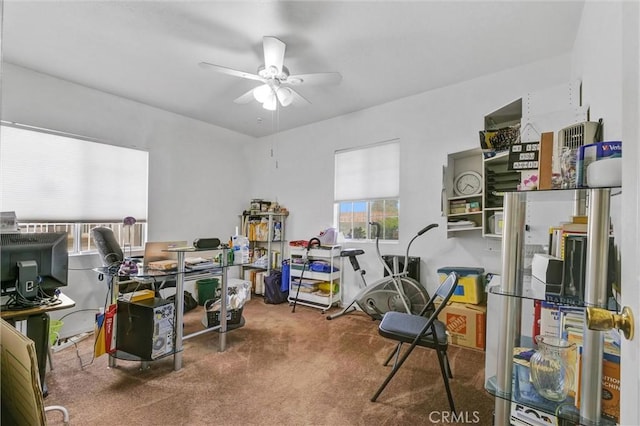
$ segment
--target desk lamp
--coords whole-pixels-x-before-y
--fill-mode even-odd
[[[128,230],[128,236],[129,256],[125,258],[119,269],[119,275],[123,276],[127,276],[137,274],[138,270],[137,264],[132,260],[132,236],[131,234],[133,226],[136,222],[136,219],[130,216],[124,217],[123,223],[124,227]]]

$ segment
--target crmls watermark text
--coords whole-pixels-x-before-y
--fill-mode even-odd
[[[429,420],[434,424],[444,424],[451,423],[462,424],[480,424],[480,419],[479,412],[475,411],[471,412],[467,411],[464,411],[456,413],[448,411],[432,411],[429,415]]]

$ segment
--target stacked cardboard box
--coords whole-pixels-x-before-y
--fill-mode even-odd
[[[450,339],[451,344],[485,351],[486,323],[486,305],[475,305],[452,302],[445,307],[439,314],[438,319],[446,324]]]
[[[454,272],[458,273],[458,285],[449,303],[440,313],[439,320],[445,323],[450,336],[450,344],[483,350],[485,349],[486,308],[484,269],[472,267],[444,267],[437,270],[441,283],[445,280],[449,273]]]

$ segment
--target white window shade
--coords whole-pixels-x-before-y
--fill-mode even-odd
[[[335,152],[335,201],[366,200],[385,198],[397,198],[399,194],[399,156],[400,144],[398,140],[360,148]]]
[[[148,152],[108,145],[56,134],[2,125],[0,147],[1,211],[15,211],[19,222],[36,220],[57,221],[119,221],[128,215],[140,220],[146,220],[147,214],[148,170]]]

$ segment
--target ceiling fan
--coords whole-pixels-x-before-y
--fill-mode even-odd
[[[264,65],[260,66],[256,74],[245,72],[206,62],[200,62],[200,67],[212,69],[217,72],[246,79],[258,81],[263,84],[248,91],[234,100],[235,103],[244,104],[254,99],[261,103],[264,109],[275,111],[279,102],[283,108],[293,104],[308,104],[311,103],[290,86],[326,84],[338,84],[343,77],[337,72],[329,72],[295,75],[291,75],[288,69],[284,64],[284,59],[286,44],[277,38],[266,35],[263,39]]]

